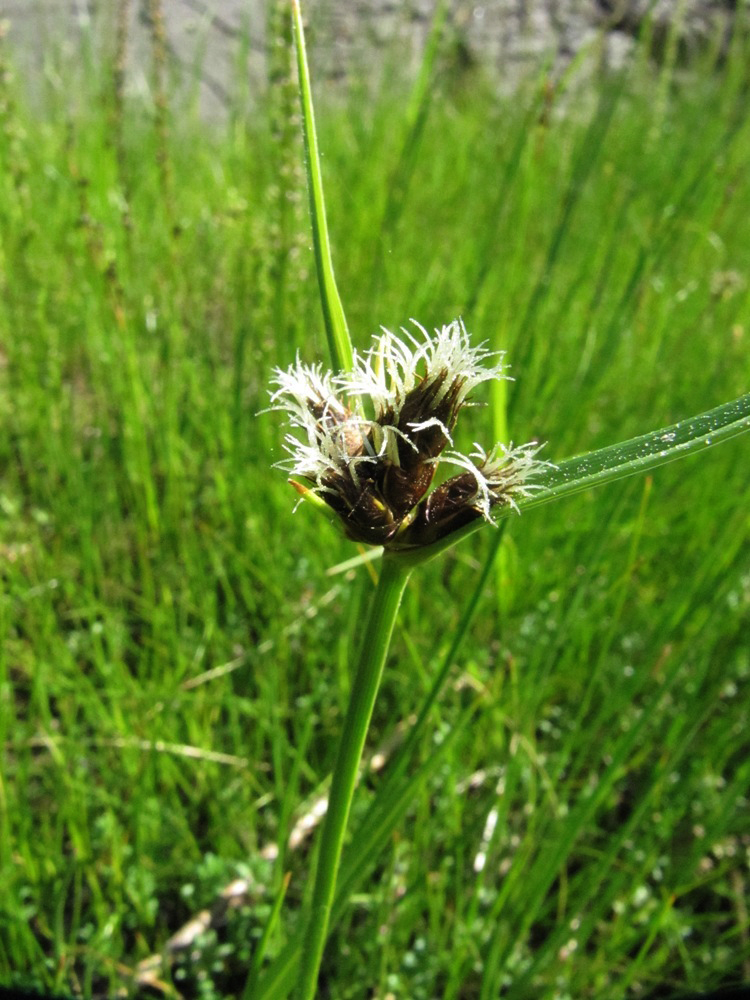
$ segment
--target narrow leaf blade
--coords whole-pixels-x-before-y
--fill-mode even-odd
[[[353,366],[353,352],[347,324],[334,273],[327,225],[322,175],[319,156],[311,87],[299,0],[292,0],[292,4],[305,151],[313,242],[322,309],[332,363],[335,370],[348,372]]]
[[[588,488],[652,469],[688,455],[698,453],[708,447],[750,430],[750,392],[737,399],[704,413],[634,439],[561,462],[535,481],[542,487],[531,497],[518,505],[525,510]]]

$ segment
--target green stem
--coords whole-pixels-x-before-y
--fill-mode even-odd
[[[321,839],[313,897],[298,980],[297,1000],[313,1000],[317,987],[318,974],[325,945],[343,843],[363,749],[400,602],[412,568],[397,556],[385,554],[378,583],[361,643],[358,667],[340,740]]]

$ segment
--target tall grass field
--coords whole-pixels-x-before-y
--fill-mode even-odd
[[[124,83],[125,20],[109,19],[73,64],[51,60],[33,101],[13,74],[13,46],[3,38],[0,80],[0,985],[80,997],[286,998],[294,982],[292,955],[310,892],[315,840],[352,679],[352,662],[380,563],[301,504],[280,468],[284,429],[267,396],[274,367],[328,360],[310,235],[299,105],[289,24],[271,19],[269,81],[260,94],[239,83],[224,121],[202,122],[192,99],[172,84],[159,31],[154,31],[147,97],[132,97]],[[750,445],[743,436],[686,460],[489,525],[411,576],[368,735],[365,767],[353,806],[318,995],[329,1000],[653,1000],[750,981]],[[333,258],[355,348],[366,349],[380,327],[439,327],[461,316],[474,341],[507,352],[514,381],[478,387],[455,443],[539,440],[550,463],[670,424],[748,392],[750,374],[750,38],[742,9],[734,33],[682,62],[676,40],[652,49],[648,28],[624,71],[605,71],[596,42],[565,72],[541,68],[504,87],[462,56],[449,29],[435,36],[416,78],[402,72],[398,48],[384,49],[381,66],[339,82],[312,77]]]

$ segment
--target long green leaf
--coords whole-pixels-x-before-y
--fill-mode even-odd
[[[343,307],[336,283],[331,255],[326,216],[323,185],[318,148],[311,88],[300,5],[298,0],[292,0],[292,5],[306,160],[309,200],[315,258],[324,322],[333,366],[336,371],[350,371],[353,366],[353,351]]]
[[[699,415],[617,445],[610,446],[585,455],[568,459],[549,469],[537,482],[541,487],[532,498],[523,501],[520,505],[523,509],[529,509],[591,487],[655,468],[691,454],[696,454],[711,446],[750,430],[750,392],[737,399]]]

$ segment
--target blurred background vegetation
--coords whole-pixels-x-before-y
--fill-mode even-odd
[[[358,552],[307,509],[297,510],[282,472],[279,416],[262,413],[273,366],[326,358],[307,220],[299,116],[285,11],[278,4],[269,12],[267,82],[249,100],[245,76],[236,75],[225,117],[206,122],[194,92],[173,89],[159,19],[152,18],[145,91],[131,96],[124,87],[129,21],[107,18],[109,36],[93,34],[75,66],[64,53],[32,99],[13,75],[14,50],[3,39],[0,107],[0,982],[85,995],[237,996],[289,871],[284,914],[268,934],[267,957],[284,953],[310,865],[307,838],[290,834],[323,794],[346,701],[358,621],[378,563],[336,569]],[[390,759],[447,654],[454,669],[397,787],[413,792],[383,827],[368,863],[354,856],[351,903],[341,912],[323,971],[328,998],[657,997],[749,979],[750,569],[747,442],[740,438],[704,455],[513,519],[500,545],[489,527],[412,579],[375,714],[372,741],[388,759],[364,783],[352,817],[355,831],[387,778]],[[733,32],[682,60],[675,35],[655,48],[649,20],[623,69],[606,69],[598,37],[565,70],[541,61],[506,88],[442,34],[414,73],[403,70],[399,44],[384,48],[376,85],[366,67],[318,87],[312,67],[335,266],[355,345],[365,348],[381,324],[394,330],[414,317],[430,328],[461,315],[475,339],[507,351],[516,381],[462,419],[463,442],[539,438],[552,461],[642,433],[734,398],[749,388],[750,46],[742,9]],[[478,607],[460,649],[450,643],[474,598]]]

